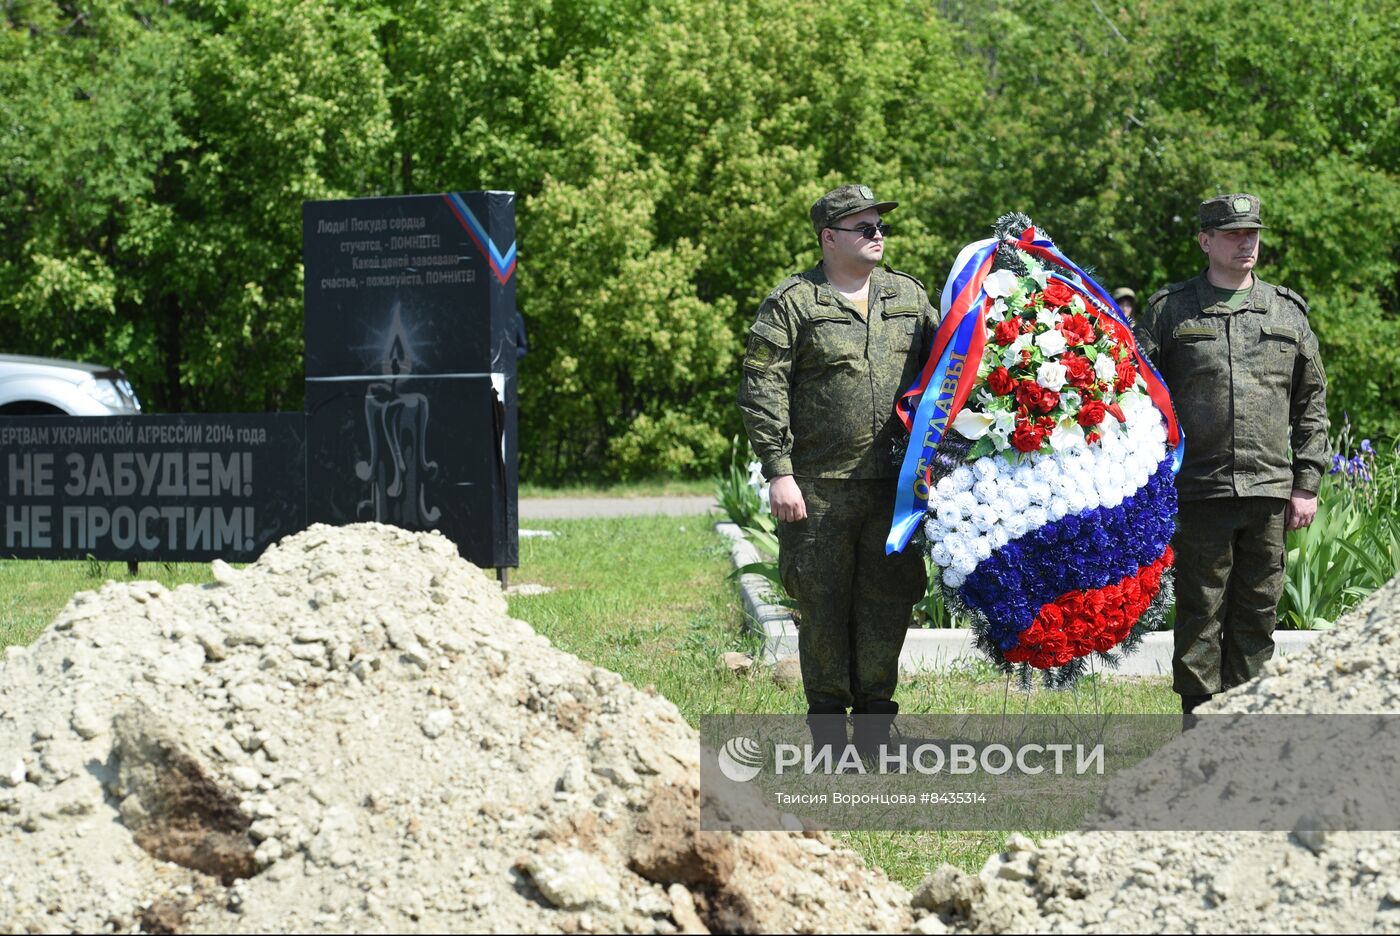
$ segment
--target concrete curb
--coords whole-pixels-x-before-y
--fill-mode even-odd
[[[769,602],[771,587],[763,576],[751,573],[740,576],[739,582],[747,626],[764,638],[763,660],[771,664],[783,656],[798,653],[797,627],[787,609]],[[969,629],[910,629],[901,653],[900,668],[906,672],[941,671],[966,667],[985,658],[975,647]],[[1116,670],[1104,670],[1111,675],[1171,677],[1174,635],[1168,631],[1146,635],[1138,651],[1126,658]],[[733,522],[723,521],[715,524],[716,531],[730,540],[731,557],[736,568],[762,559],[756,548],[745,538],[741,529]],[[1296,653],[1309,645],[1321,633],[1316,631],[1277,631],[1274,636],[1278,655],[1285,656]]]

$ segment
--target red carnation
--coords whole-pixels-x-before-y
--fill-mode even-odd
[[[1060,393],[1042,387],[1038,406],[1039,412],[1047,413],[1054,409],[1060,402]]]
[[[1107,632],[1102,632],[1093,640],[1094,649],[1099,652],[1107,652],[1117,645],[1119,639],[1115,633]]]
[[[1131,360],[1127,360],[1118,362],[1115,383],[1115,391],[1121,393],[1133,386],[1137,376],[1137,370]]]
[[[998,366],[990,372],[987,379],[989,387],[996,396],[1003,396],[1011,393],[1017,388],[1017,381],[1010,374],[1006,366]]]
[[[1077,419],[1079,425],[1087,428],[1101,424],[1106,414],[1106,407],[1101,401],[1090,401],[1082,404]]]
[[[1023,422],[1018,424],[1011,437],[1011,443],[1018,451],[1027,453],[1037,451],[1041,448],[1044,438],[1044,431],[1027,423]]]
[[[1020,360],[1021,366],[1025,367],[1029,367],[1032,362],[1032,351],[1029,349],[1024,349],[1021,351]]]
[[[1126,423],[1126,418],[1119,404],[1115,402],[1106,407],[1107,412],[1112,415],[1121,423]]]
[[[1020,333],[1020,326],[1018,317],[1013,316],[1005,319],[996,325],[994,339],[998,345],[1006,346],[1011,344]]]
[[[1038,409],[1042,388],[1033,381],[1029,380],[1022,380],[1015,386],[1015,396],[1018,404],[1032,410]]]
[[[1101,435],[1096,431],[1092,431],[1087,432],[1085,438],[1087,444],[1097,444],[1101,439]]]
[[[1097,340],[1097,336],[1088,318],[1080,314],[1066,315],[1062,320],[1060,328],[1068,345],[1072,347],[1084,344],[1092,344]]]
[[[1068,305],[1074,297],[1075,293],[1071,288],[1058,281],[1050,281],[1041,294],[1044,303],[1047,307],[1056,308]]]
[[[1071,385],[1081,389],[1089,389],[1093,387],[1096,380],[1092,366],[1086,357],[1081,355],[1065,353],[1060,358],[1061,364],[1065,367],[1068,381]]]

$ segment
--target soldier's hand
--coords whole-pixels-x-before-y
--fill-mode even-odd
[[[805,519],[807,515],[803,496],[793,476],[785,475],[772,479],[769,494],[771,511],[777,520],[784,522],[795,522]]]
[[[1317,509],[1316,494],[1294,489],[1291,494],[1286,513],[1286,529],[1290,531],[1307,527],[1313,522]]]

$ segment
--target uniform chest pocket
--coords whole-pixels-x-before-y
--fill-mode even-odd
[[[1259,378],[1267,384],[1287,388],[1291,383],[1300,347],[1301,334],[1298,330],[1284,326],[1263,324],[1260,331],[1260,357]]]
[[[918,314],[919,310],[915,307],[890,305],[884,308],[881,315],[881,322],[885,337],[886,345],[890,351],[897,353],[908,352],[912,347],[917,330]]]
[[[808,323],[806,344],[811,363],[818,367],[861,360],[864,356],[866,331],[865,325],[843,310],[832,313],[819,313],[812,316]]]
[[[1197,380],[1213,382],[1229,371],[1229,359],[1228,344],[1221,330],[1211,324],[1195,324],[1183,323],[1173,330],[1171,348],[1165,356],[1172,376],[1167,379],[1176,381],[1173,393],[1186,392],[1183,384]]]
[[[1301,336],[1300,331],[1288,327],[1265,324],[1261,326],[1261,344],[1266,350],[1278,355],[1294,356],[1298,352]]]

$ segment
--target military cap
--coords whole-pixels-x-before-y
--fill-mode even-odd
[[[1214,197],[1201,203],[1199,209],[1200,230],[1209,230],[1260,229],[1265,228],[1260,219],[1260,198],[1244,192]]]
[[[898,202],[878,201],[868,186],[852,184],[839,187],[825,194],[814,203],[810,213],[814,229],[818,233],[841,218],[871,208],[883,213],[892,210],[897,207]]]
[[[1136,301],[1136,295],[1134,290],[1128,287],[1119,287],[1112,292],[1111,296],[1115,302],[1120,302],[1125,298],[1131,300]]]

